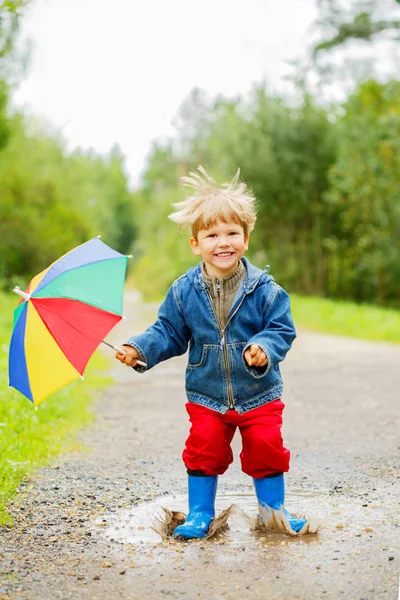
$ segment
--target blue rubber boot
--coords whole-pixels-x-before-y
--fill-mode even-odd
[[[277,511],[282,510],[294,532],[299,532],[307,521],[304,519],[299,519],[294,517],[283,507],[285,498],[285,492],[284,475],[282,474],[276,477],[259,479],[253,478],[254,485],[258,501],[261,507],[269,507]]]
[[[215,501],[217,486],[217,476],[196,476],[188,475],[188,481],[189,503],[189,513],[184,523],[176,528],[173,535],[187,539],[198,538],[204,538],[209,528],[210,522],[215,516]]]

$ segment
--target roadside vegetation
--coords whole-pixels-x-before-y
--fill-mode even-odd
[[[293,316],[297,327],[322,333],[351,337],[365,340],[395,343],[400,343],[400,311],[352,302],[330,300],[313,297],[304,297],[293,294],[291,300]]]
[[[10,524],[12,520],[6,509],[7,503],[12,500],[21,481],[31,474],[37,468],[51,463],[55,456],[69,452],[83,449],[76,436],[78,431],[94,419],[90,407],[97,393],[112,381],[103,375],[109,361],[98,352],[92,358],[85,373],[85,381],[78,380],[47,398],[35,409],[32,403],[14,389],[8,388],[8,352],[12,326],[13,311],[18,301],[16,297],[0,293],[0,526]]]

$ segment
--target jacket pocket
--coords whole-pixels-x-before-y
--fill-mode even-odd
[[[192,370],[197,369],[203,366],[206,360],[208,345],[203,345],[202,349],[197,349],[197,353],[194,348],[190,348],[189,353],[189,358],[187,368]]]
[[[187,364],[186,375],[186,389],[190,391],[221,400],[224,398],[226,391],[226,377],[225,370],[223,366],[222,353],[219,345],[203,345],[202,352],[198,362],[194,362],[195,356],[189,358],[194,361]]]

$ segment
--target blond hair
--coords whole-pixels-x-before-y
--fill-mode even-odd
[[[227,223],[234,222],[241,225],[246,236],[254,229],[256,218],[255,198],[244,182],[239,182],[240,168],[230,183],[217,184],[208,174],[203,167],[199,166],[196,171],[190,172],[188,176],[181,177],[182,184],[193,189],[194,193],[184,200],[172,205],[177,210],[168,217],[178,224],[180,229],[185,228],[191,229],[192,234],[196,239],[199,229],[206,229],[220,220]]]

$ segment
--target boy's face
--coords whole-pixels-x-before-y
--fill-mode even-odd
[[[245,236],[243,228],[240,224],[234,223],[227,223],[219,220],[207,229],[200,229],[196,238],[192,237],[189,242],[193,252],[196,256],[202,256],[206,266],[207,272],[210,277],[222,278],[226,277],[235,272],[237,268],[239,260],[245,253],[248,248],[248,236]]]

